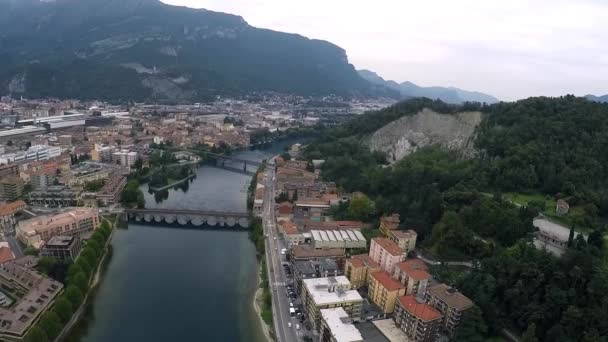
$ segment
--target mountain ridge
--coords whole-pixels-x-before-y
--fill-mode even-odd
[[[379,85],[383,85],[394,90],[399,91],[402,96],[406,98],[417,97],[426,97],[432,99],[438,99],[451,104],[459,104],[465,102],[478,102],[490,104],[500,102],[497,98],[484,93],[473,91],[469,91],[453,87],[441,87],[437,86],[429,87],[421,87],[409,81],[398,83],[392,80],[386,80],[374,72],[366,69],[358,70],[362,78]]]
[[[307,95],[337,95],[354,97],[399,96],[394,90],[364,80],[348,60],[345,50],[329,42],[250,26],[242,17],[230,14],[163,4],[156,0],[56,0],[52,2],[0,0],[0,92],[29,97],[68,97],[86,99],[99,98],[118,101],[195,101],[218,95],[234,95],[259,91],[269,91]]]

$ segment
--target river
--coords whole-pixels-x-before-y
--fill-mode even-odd
[[[129,223],[128,229],[116,229],[112,243],[113,253],[93,301],[81,323],[67,340],[77,342],[175,341],[260,342],[264,340],[258,318],[252,306],[253,296],[257,286],[257,263],[254,246],[249,240],[247,231],[223,230],[204,228],[181,228],[176,226],[146,225]],[[251,176],[204,165],[197,170],[197,177],[180,189],[172,189],[160,196],[148,193],[146,185],[142,186],[148,207],[180,208],[237,211],[246,211],[246,193]],[[236,154],[240,158],[259,161],[282,151],[284,147],[297,141],[289,140],[275,144],[264,150],[249,151]]]

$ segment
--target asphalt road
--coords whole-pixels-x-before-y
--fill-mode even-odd
[[[294,342],[300,340],[303,332],[301,329],[297,331],[296,326],[300,322],[295,318],[291,317],[289,311],[290,305],[286,290],[286,285],[292,282],[286,275],[281,264],[286,262],[285,255],[281,255],[281,250],[286,247],[285,243],[277,231],[274,206],[274,167],[268,166],[265,172],[265,178],[264,182],[266,189],[265,193],[263,217],[264,231],[266,238],[266,263],[268,268],[269,284],[272,289],[273,323],[277,341],[280,342]]]

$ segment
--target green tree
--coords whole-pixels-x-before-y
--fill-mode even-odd
[[[572,225],[570,229],[567,245],[568,247],[572,247],[575,234],[574,225]]]
[[[66,290],[66,297],[72,305],[73,308],[78,307],[81,303],[83,299],[83,295],[82,293],[77,286],[73,285],[69,285]]]
[[[467,310],[463,318],[461,325],[457,331],[454,337],[454,342],[484,342],[487,331],[487,327],[482,315],[481,311],[478,306],[473,306],[471,309]]]
[[[30,330],[25,339],[26,342],[45,342],[49,341],[49,339],[44,330],[37,326],[33,326]]]
[[[78,265],[82,271],[86,276],[90,276],[93,270],[93,268],[86,260],[82,258],[78,258],[75,264],[76,265]]]
[[[72,278],[70,278],[70,284],[76,286],[79,290],[83,292],[83,293],[87,291],[88,287],[88,279],[84,273],[82,272],[81,272],[77,274]]]
[[[62,329],[62,325],[59,317],[53,310],[49,310],[41,319],[39,325],[44,330],[46,334],[49,339],[53,339],[58,336]]]
[[[60,319],[62,323],[65,323],[69,321],[72,316],[73,312],[71,303],[63,296],[61,296],[56,302],[53,308],[54,311],[56,312]]]
[[[58,262],[56,258],[52,257],[41,257],[38,262],[38,268],[42,273],[47,275],[54,269]]]
[[[349,216],[353,219],[362,221],[367,222],[372,218],[376,211],[375,204],[369,197],[363,194],[359,194],[361,195],[354,196],[350,201],[348,209]]]

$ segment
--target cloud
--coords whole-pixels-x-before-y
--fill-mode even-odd
[[[231,13],[243,16],[251,25],[304,35],[312,38],[328,40],[344,48],[355,67],[375,70],[386,78],[402,81],[408,80],[423,85],[443,85],[487,92],[506,100],[538,95],[558,96],[568,93],[580,95],[608,93],[608,20],[608,2],[587,0],[578,1],[556,0],[484,0],[427,0],[423,1],[401,0],[246,0],[163,0],[164,2]]]

